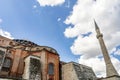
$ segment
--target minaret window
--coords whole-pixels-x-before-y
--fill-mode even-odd
[[[49,63],[48,68],[48,73],[49,75],[53,75],[54,73],[54,64],[53,63]]]

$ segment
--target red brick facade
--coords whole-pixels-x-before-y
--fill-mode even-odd
[[[7,54],[5,55],[4,56],[9,59],[8,60],[7,62],[11,65],[6,65],[5,69],[7,68],[8,70],[7,71],[3,70],[3,67],[1,69],[0,76],[5,77],[17,77],[22,78],[22,76],[24,72],[24,68],[26,65],[25,61],[24,63],[25,58],[26,58],[31,55],[34,56],[36,56],[40,58],[41,68],[41,79],[44,80],[59,80],[59,56],[57,52],[57,51],[52,48],[45,46],[40,46],[33,43],[29,41],[25,40],[17,40],[17,42],[13,40],[0,36],[0,46],[5,49],[6,49],[6,52],[3,54]],[[51,69],[50,63],[51,65],[52,63],[53,71],[52,73],[50,73],[49,69]],[[20,43],[18,42],[22,41],[25,43]],[[25,44],[25,45],[22,44],[26,43]],[[3,65],[1,66],[5,65],[1,63]],[[27,42],[27,46],[26,44]]]

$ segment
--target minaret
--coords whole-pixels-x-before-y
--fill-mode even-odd
[[[114,76],[118,76],[118,74],[113,65],[110,59],[110,57],[108,53],[108,52],[103,39],[103,35],[100,31],[100,30],[96,22],[95,21],[94,19],[96,34],[97,32],[97,36],[96,36],[99,41],[100,45],[103,55],[106,66],[106,75],[107,77]]]

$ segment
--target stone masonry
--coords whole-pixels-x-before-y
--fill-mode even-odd
[[[79,64],[74,62],[69,62],[71,63],[67,63],[62,66],[62,80],[96,80],[97,79],[92,69],[92,68],[89,67],[84,65]]]

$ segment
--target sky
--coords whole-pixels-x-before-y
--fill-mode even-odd
[[[104,36],[105,37],[103,37],[113,64],[120,75],[120,41],[119,43],[120,37],[120,0],[0,0],[0,35],[13,39],[22,39],[29,40],[42,46],[48,46],[53,48],[56,49],[60,56],[60,60],[63,61],[68,62],[72,61],[92,67],[95,73],[98,77],[102,77],[106,76],[105,71],[105,65],[99,43],[96,37],[96,33],[94,27],[94,19],[95,19],[100,29]]]

